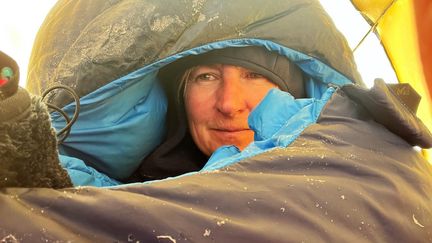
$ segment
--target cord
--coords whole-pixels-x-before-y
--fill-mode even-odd
[[[80,108],[80,99],[76,92],[71,88],[67,86],[63,85],[57,85],[51,87],[43,92],[41,96],[42,96],[42,100],[45,99],[48,94],[52,91],[56,89],[63,89],[70,93],[72,96],[76,104],[75,109],[75,111],[71,120],[68,116],[62,109],[52,104],[46,102],[46,104],[49,108],[54,110],[58,112],[65,118],[66,122],[66,126],[59,131],[58,131],[56,135],[57,135],[58,144],[59,144],[63,143],[70,133],[72,125],[75,123],[79,116]]]

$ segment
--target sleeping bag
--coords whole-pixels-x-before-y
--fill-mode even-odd
[[[80,1],[60,0],[49,13],[36,38],[29,68],[28,89],[37,94],[55,84],[63,84],[73,88],[80,95],[81,113],[68,138],[60,147],[59,153],[70,161],[64,164],[75,185],[79,185],[80,173],[88,168],[108,179],[94,184],[110,187],[82,186],[58,190],[43,188],[4,188],[0,194],[0,239],[11,242],[64,242],[353,242],[432,242],[432,169],[413,146],[432,147],[432,136],[408,105],[401,101],[396,92],[379,79],[371,90],[364,88],[348,45],[317,0],[276,0],[264,3],[256,0],[222,1],[216,0],[170,1],[166,0]],[[222,146],[200,167],[180,173],[172,168],[182,163],[160,164],[143,167],[143,161],[154,153],[170,133],[167,125],[170,121],[170,95],[164,91],[158,79],[158,70],[184,57],[202,54],[218,48],[260,46],[284,56],[299,67],[306,76],[306,97],[296,99],[287,92],[272,89],[249,117],[249,125],[255,132],[255,141],[241,151],[232,146]],[[51,94],[49,101],[64,108],[67,113],[73,114],[75,104],[67,94],[60,91]],[[134,173],[151,175],[158,179],[144,182],[126,183]],[[61,116],[53,114],[53,125],[60,128],[64,122]]]

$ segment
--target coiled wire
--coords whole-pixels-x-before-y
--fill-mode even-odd
[[[57,85],[51,87],[43,92],[41,96],[43,101],[46,97],[47,95],[54,90],[59,89],[63,89],[70,93],[74,100],[76,104],[74,113],[71,120],[68,116],[62,109],[54,105],[47,102],[45,102],[48,107],[49,108],[58,112],[63,116],[66,121],[66,126],[56,133],[57,137],[58,144],[59,144],[63,143],[70,133],[72,125],[75,123],[79,116],[80,108],[80,99],[76,92],[71,88],[67,86],[63,85]]]

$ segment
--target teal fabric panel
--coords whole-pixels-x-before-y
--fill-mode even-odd
[[[155,71],[139,78],[131,78],[132,75],[121,78],[86,96],[81,99],[81,108],[79,117],[66,141],[59,148],[61,154],[79,158],[89,165],[115,179],[122,179],[128,177],[139,165],[142,159],[150,153],[161,141],[165,132],[165,117],[167,106],[166,98],[155,77]],[[54,127],[58,129],[63,127],[65,123],[63,117],[55,113],[52,117]],[[72,115],[75,108],[73,103],[65,107],[67,114]]]
[[[74,186],[87,186],[104,187],[120,185],[122,183],[115,180],[99,172],[93,168],[86,165],[82,160],[72,157],[60,155],[60,162],[62,166],[66,170],[69,175]]]

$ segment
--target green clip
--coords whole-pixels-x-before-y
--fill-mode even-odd
[[[1,78],[3,79],[7,79],[9,80],[13,79],[14,75],[14,73],[12,69],[13,68],[7,67],[3,67],[1,70]]]

